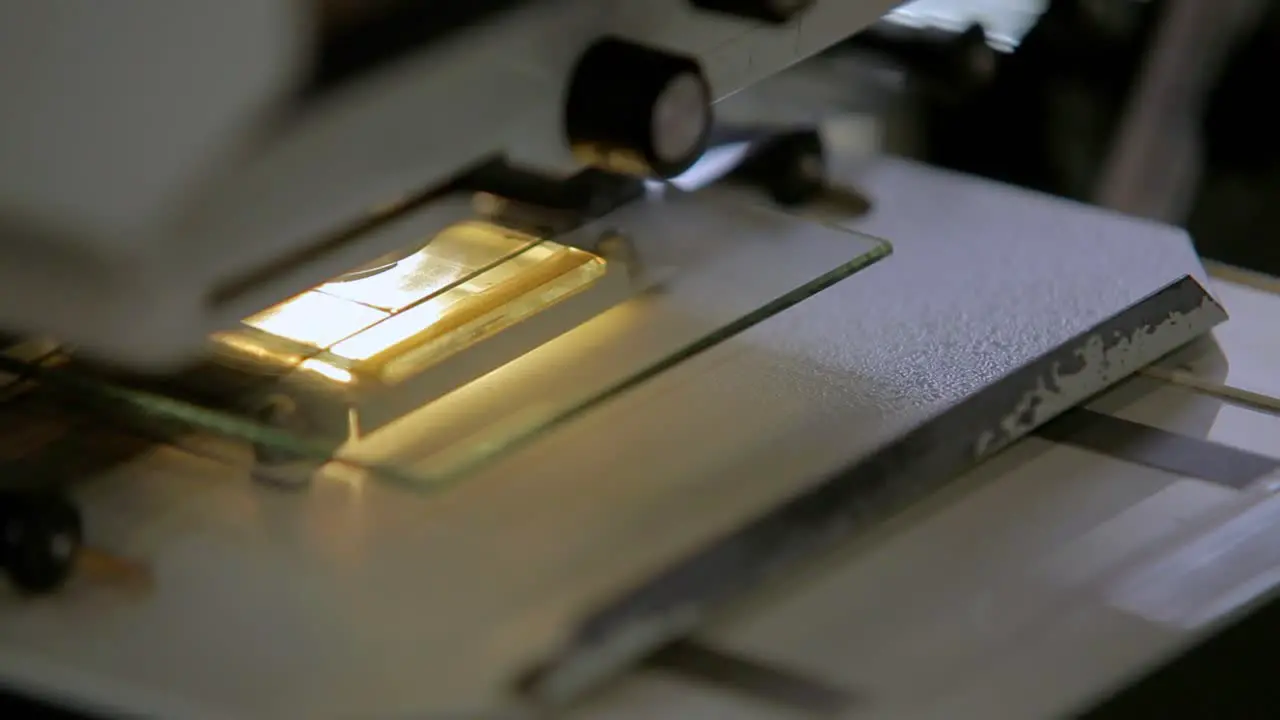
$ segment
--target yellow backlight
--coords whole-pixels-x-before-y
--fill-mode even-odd
[[[393,384],[525,319],[586,288],[606,273],[605,261],[594,254],[485,223],[471,222],[450,227],[413,255],[380,272],[355,279],[326,283],[245,320],[245,325],[315,351],[297,367],[333,382],[348,384],[364,378]],[[243,344],[243,336],[231,344]],[[229,338],[217,336],[226,345]]]

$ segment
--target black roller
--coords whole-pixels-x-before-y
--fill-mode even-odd
[[[602,39],[585,51],[575,68],[566,103],[565,131],[568,142],[585,163],[602,170],[639,176],[672,178],[692,166],[705,150],[712,122],[710,88],[696,60],[616,39]]]

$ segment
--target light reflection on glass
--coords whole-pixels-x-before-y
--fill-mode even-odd
[[[316,349],[315,355],[294,361],[300,369],[339,384],[351,384],[362,378],[394,383],[510,326],[595,283],[605,272],[605,260],[591,253],[480,222],[469,222],[449,227],[419,251],[381,272],[361,278],[327,283],[245,320],[246,325],[276,337]],[[243,352],[247,343],[257,355],[275,351],[241,333],[217,334],[214,341]]]
[[[300,368],[304,370],[316,373],[340,384],[348,384],[353,382],[355,378],[350,371],[320,359],[314,358],[309,358],[300,363]]]
[[[574,248],[561,248],[551,257],[508,281],[469,295],[465,286],[448,291],[445,295],[456,295],[457,299],[436,322],[417,335],[398,344],[395,349],[402,351],[389,356],[378,372],[384,382],[395,382],[415,373],[550,307],[557,302],[590,286],[605,274],[605,262],[598,257]],[[333,350],[340,355],[340,345]]]
[[[332,282],[317,288],[318,292],[394,313],[473,274],[530,248],[537,243],[536,237],[503,230],[481,222],[469,222],[452,226],[441,232],[422,250],[404,259],[389,269],[360,279]]]
[[[327,347],[385,318],[388,314],[369,307],[316,292],[306,292],[246,319],[245,324],[276,336],[319,348]]]

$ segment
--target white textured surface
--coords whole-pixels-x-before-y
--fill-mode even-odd
[[[303,495],[274,494],[204,463],[186,467],[163,455],[86,488],[91,533],[100,543],[154,562],[158,589],[145,600],[117,597],[106,589],[78,588],[45,605],[0,598],[0,667],[6,679],[60,689],[62,694],[164,713],[168,696],[222,717],[371,717],[486,707],[502,700],[505,682],[556,646],[584,613],[671,561],[963,397],[1199,266],[1179,232],[899,161],[885,160],[864,168],[860,178],[879,207],[861,226],[896,242],[896,255],[585,417],[436,497],[417,497],[382,485],[324,483]],[[998,547],[1025,558],[1035,534],[1064,538],[1117,508],[1114,485],[1095,486],[1090,512],[1063,516],[1052,477],[1012,487],[1049,494],[1026,497],[1041,524],[1003,533],[982,513],[929,541],[935,552],[964,537],[976,547]],[[926,578],[927,555],[883,567],[884,579]],[[1156,492],[1168,480],[1148,475],[1123,484],[1132,499]],[[906,613],[912,606],[879,590],[857,601]],[[962,582],[980,597],[991,597],[976,574]],[[914,658],[924,646],[900,644],[900,658]],[[979,613],[971,632],[995,622]],[[791,649],[784,634],[765,646]],[[947,610],[940,595],[928,612]],[[957,574],[964,561],[946,560]]]

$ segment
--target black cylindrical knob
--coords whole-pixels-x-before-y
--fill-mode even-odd
[[[813,5],[814,0],[691,0],[692,4],[699,9],[708,10],[771,23],[785,23]]]
[[[586,164],[604,170],[637,176],[674,177],[693,165],[704,152],[712,123],[710,88],[696,60],[616,39],[603,39],[586,50],[575,68],[566,102],[565,133],[572,149]]]
[[[67,500],[56,495],[14,492],[5,492],[0,497],[0,563],[16,588],[29,593],[44,593],[60,587],[70,575],[81,547],[83,536],[82,522],[78,510]]]

